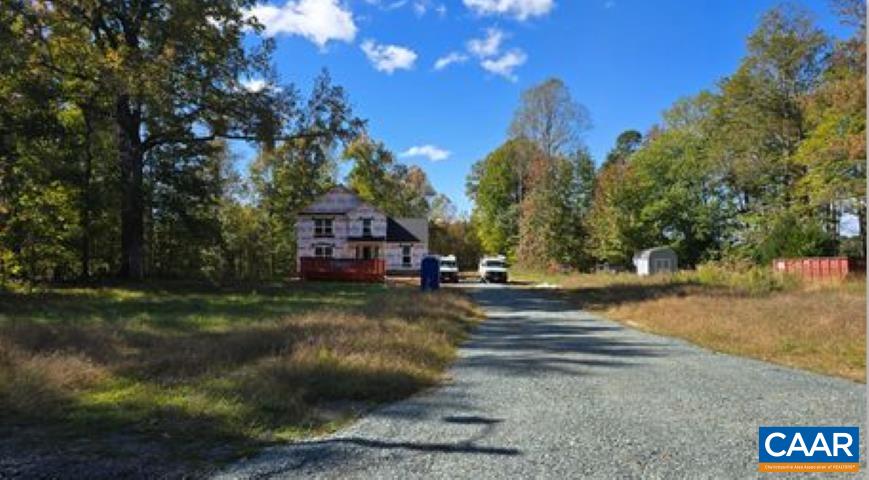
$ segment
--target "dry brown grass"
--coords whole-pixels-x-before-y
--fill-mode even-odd
[[[296,284],[280,292],[163,292],[128,290],[61,290],[31,295],[0,295],[0,431],[10,427],[62,431],[65,438],[86,438],[96,432],[131,432],[193,448],[188,453],[226,443],[244,448],[278,439],[293,438],[332,428],[352,413],[347,407],[336,414],[333,404],[357,407],[398,399],[438,382],[456,347],[479,317],[469,300],[459,292],[442,291],[425,294],[403,286],[329,284],[312,285]]]
[[[542,279],[561,285],[570,299],[583,308],[601,313],[608,317],[651,332],[682,338],[713,350],[756,358],[772,362],[864,382],[866,377],[866,297],[865,280],[801,284],[788,280],[772,290],[707,284],[688,272],[677,276],[637,277],[633,275],[573,275],[557,278],[550,276]]]
[[[718,351],[746,356],[841,377],[865,383],[865,338],[866,332],[865,297],[842,291],[819,290],[780,292],[760,297],[686,289],[679,294],[607,307],[603,311],[608,317],[637,324],[642,328],[661,334],[675,336]]]

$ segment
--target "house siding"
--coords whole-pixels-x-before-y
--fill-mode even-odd
[[[331,245],[333,248],[333,256],[336,258],[347,258],[346,253],[348,249],[347,244],[347,239],[348,223],[346,217],[342,215],[306,215],[298,219],[297,224],[297,257],[315,256],[314,247],[318,245]],[[333,237],[315,237],[314,221],[319,218],[333,218]]]
[[[420,242],[415,243],[388,243],[386,251],[386,265],[387,271],[393,272],[416,271],[420,269],[422,259],[427,255],[427,246]],[[412,247],[411,254],[411,265],[408,267],[402,264],[402,246],[409,245]]]
[[[372,229],[371,236],[377,238],[382,238],[386,236],[387,230],[387,217],[376,209],[368,205],[363,204],[347,214],[348,228],[348,236],[357,238],[363,236],[363,220],[367,218],[372,219]]]

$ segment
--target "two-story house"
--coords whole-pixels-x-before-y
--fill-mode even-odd
[[[299,213],[296,227],[297,243],[297,265],[302,278],[316,279],[379,280],[387,274],[408,274],[418,272],[422,258],[428,253],[428,221],[424,218],[392,218],[360,199],[356,193],[345,187],[339,186],[330,190]]]

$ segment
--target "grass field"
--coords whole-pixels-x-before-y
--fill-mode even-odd
[[[630,274],[514,274],[515,278],[561,285],[568,297],[582,308],[600,313],[607,317],[647,331],[681,338],[717,351],[746,356],[864,382],[866,377],[866,285],[864,279],[812,284],[775,276],[756,268],[737,273],[707,267],[697,272],[684,272],[670,276],[640,277]]]
[[[20,449],[27,445],[64,449],[71,444],[87,452],[103,449],[116,453],[118,439],[142,445],[156,442],[184,461],[215,457],[228,458],[276,440],[296,438],[332,429],[361,408],[407,396],[438,381],[477,316],[470,302],[458,292],[422,293],[404,286],[299,283],[282,287],[217,291],[192,288],[148,288],[56,289],[30,294],[0,294],[0,438],[18,438]]]

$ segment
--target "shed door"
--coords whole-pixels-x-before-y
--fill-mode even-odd
[[[670,258],[666,258],[654,259],[654,265],[653,272],[668,272],[673,270],[673,266]]]

